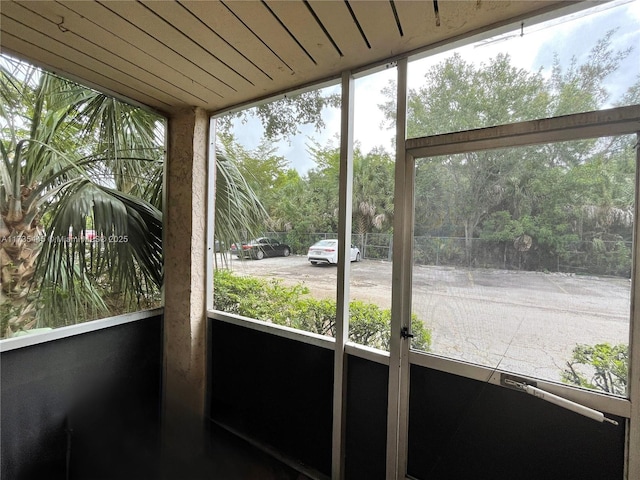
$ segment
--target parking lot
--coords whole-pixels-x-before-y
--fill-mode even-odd
[[[623,278],[611,278],[555,273],[525,272],[428,266],[415,266],[413,278],[413,311],[432,332],[431,352],[487,366],[551,380],[559,380],[561,371],[571,357],[572,350],[577,344],[628,343],[631,281]],[[238,274],[280,279],[286,286],[304,282],[315,298],[335,298],[337,266],[312,266],[304,256],[293,255],[286,258],[270,258],[257,261],[240,261],[234,257],[226,266]],[[381,308],[391,308],[392,263],[365,260],[351,265],[350,298],[378,304]]]

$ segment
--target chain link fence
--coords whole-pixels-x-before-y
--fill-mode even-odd
[[[540,247],[534,242],[525,250],[517,248],[512,242],[498,242],[475,238],[467,240],[463,237],[450,237],[416,236],[414,240],[413,258],[415,264],[517,270],[565,272],[580,274],[605,275],[628,277],[631,272],[631,260],[632,242],[622,240],[606,241],[598,240],[570,242],[561,252],[553,252]],[[359,248],[362,259],[392,260],[393,242],[393,234],[371,233],[351,235],[351,243]],[[264,235],[290,245],[294,254],[305,255],[309,247],[320,240],[338,237],[336,232],[320,232],[305,234],[290,232],[271,232]]]

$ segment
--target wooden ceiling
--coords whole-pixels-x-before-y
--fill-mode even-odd
[[[22,58],[99,89],[167,113],[189,106],[200,106],[213,113],[323,80],[339,77],[341,71],[358,69],[441,43],[554,10],[572,3],[565,0],[536,1],[516,0],[429,0],[417,1],[395,0],[317,0],[129,1],[24,1],[0,0],[0,47],[3,53]]]

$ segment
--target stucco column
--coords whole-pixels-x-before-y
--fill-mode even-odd
[[[206,248],[207,150],[209,121],[206,110],[195,108],[182,111],[170,117],[168,125],[168,145],[165,180],[164,233],[164,347],[162,428],[163,458],[189,462],[189,457],[201,453],[205,406],[206,370],[206,350],[205,346],[206,318],[205,300]]]

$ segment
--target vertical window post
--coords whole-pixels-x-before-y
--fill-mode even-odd
[[[404,478],[406,468],[406,436],[403,431],[406,430],[408,381],[408,366],[409,338],[403,338],[403,332],[410,333],[411,301],[411,256],[413,217],[413,158],[407,158],[405,146],[406,131],[407,81],[407,58],[398,61],[396,129],[396,154],[395,177],[392,289],[392,303],[388,403],[387,436],[387,452],[386,479]]]
[[[207,242],[206,277],[206,307],[207,311],[213,310],[213,280],[215,263],[214,258],[216,254],[215,247],[215,209],[216,187],[216,126],[217,122],[215,118],[211,118],[209,129],[209,148],[207,154],[207,177],[207,216],[206,220]]]
[[[631,316],[629,346],[628,394],[631,402],[631,412],[627,430],[626,464],[627,468],[627,479],[640,478],[640,306],[637,302],[640,298],[640,271],[638,265],[640,254],[640,222],[638,222],[640,207],[640,131],[636,135],[636,182],[634,213],[634,245],[631,299]]]
[[[353,161],[354,80],[350,72],[343,72],[342,79],[340,162],[339,193],[338,254],[336,322],[334,373],[332,453],[332,479],[336,480],[344,478],[344,443],[346,424],[346,362],[345,345],[348,339],[349,317],[349,284],[352,213]]]

